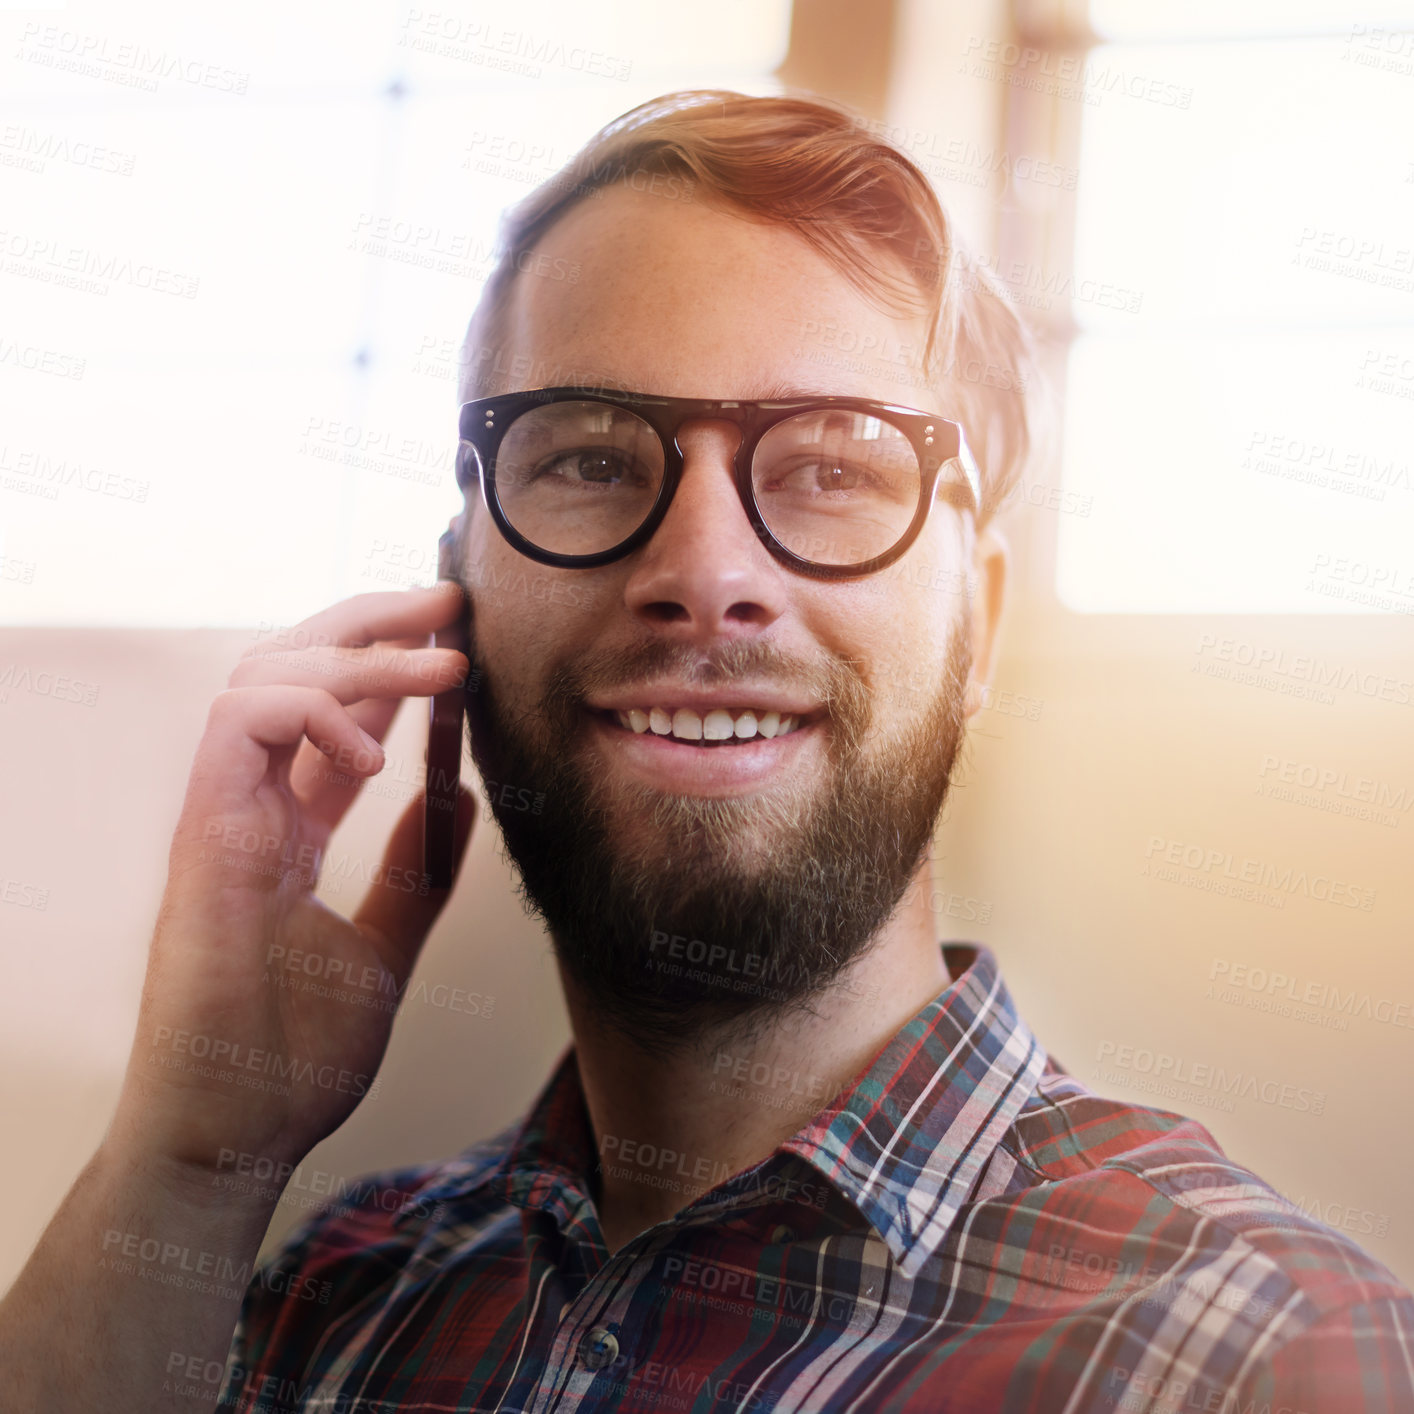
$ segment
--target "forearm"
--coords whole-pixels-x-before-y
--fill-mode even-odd
[[[386,1010],[352,1006],[339,987],[284,987],[271,962],[297,951],[328,976],[370,977],[400,993],[448,890],[411,896],[401,882],[421,871],[424,802],[420,794],[404,809],[356,918],[346,919],[314,897],[312,873],[280,862],[322,858],[332,832],[384,757],[380,742],[404,696],[426,697],[461,685],[469,660],[457,649],[406,647],[455,621],[465,608],[463,592],[445,579],[435,589],[358,595],[298,624],[294,648],[253,644],[214,701],[191,770],[149,956],[132,1057],[109,1136],[77,1180],[0,1309],[0,1380],[6,1414],[188,1414],[215,1406],[233,1331],[279,1192],[218,1171],[225,1156],[267,1164],[283,1175],[350,1115],[381,1062],[393,1020]],[[222,1055],[271,1063],[290,1083],[246,1087],[256,1068],[217,1064]],[[456,843],[459,861],[476,817],[473,796],[459,786]],[[271,1273],[274,1295],[294,1295],[284,1273]]]
[[[214,1368],[224,1365],[245,1289],[275,1201],[237,1197],[196,1175],[180,1173],[105,1147],[85,1167],[0,1308],[0,1363],[10,1408],[18,1414],[163,1414],[213,1409],[220,1392]]]

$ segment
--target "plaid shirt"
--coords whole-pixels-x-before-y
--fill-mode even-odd
[[[222,1406],[254,1414],[482,1411],[486,1414],[845,1411],[1197,1414],[1363,1414],[1414,1410],[1414,1298],[1383,1265],[1228,1159],[1197,1121],[1092,1095],[1047,1056],[1017,1013],[988,949],[946,946],[953,982],[895,1036],[865,1073],[762,1162],[723,1181],[609,1257],[590,1188],[597,1155],[571,1047],[524,1122],[446,1162],[379,1175],[307,1223],[255,1275],[234,1337]],[[687,1172],[677,1154],[652,1160],[656,1172]]]

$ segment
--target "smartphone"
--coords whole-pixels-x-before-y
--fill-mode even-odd
[[[460,684],[430,698],[429,734],[425,761],[426,773],[423,845],[424,868],[430,889],[450,889],[453,877],[454,849],[465,711],[464,686]],[[434,646],[454,649],[469,656],[465,612],[435,633]],[[456,580],[453,532],[449,529],[439,538],[438,565],[439,578]]]

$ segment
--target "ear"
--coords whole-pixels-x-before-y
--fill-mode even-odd
[[[439,577],[459,578],[463,583],[463,588],[468,588],[468,556],[472,553],[473,537],[476,527],[474,515],[475,499],[468,495],[463,504],[448,520],[446,530],[439,540]]]
[[[458,578],[461,555],[465,534],[465,511],[457,513],[450,517],[446,529],[438,540],[438,578]]]
[[[967,689],[966,712],[969,718],[982,709],[988,696],[994,671],[1005,592],[1009,550],[1005,539],[990,521],[974,539],[971,569],[975,582],[969,599],[970,631],[972,662]]]

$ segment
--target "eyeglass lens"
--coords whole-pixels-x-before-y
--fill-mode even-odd
[[[771,427],[760,440],[752,460],[752,484],[759,515],[776,539],[801,558],[824,565],[860,564],[890,550],[904,536],[918,508],[922,472],[909,437],[887,421],[856,410],[818,409],[797,413]],[[501,507],[510,524],[527,540],[552,554],[585,555],[606,551],[626,540],[648,517],[664,482],[664,447],[652,426],[631,411],[591,401],[565,401],[527,409],[506,431],[497,456],[495,482]]]

